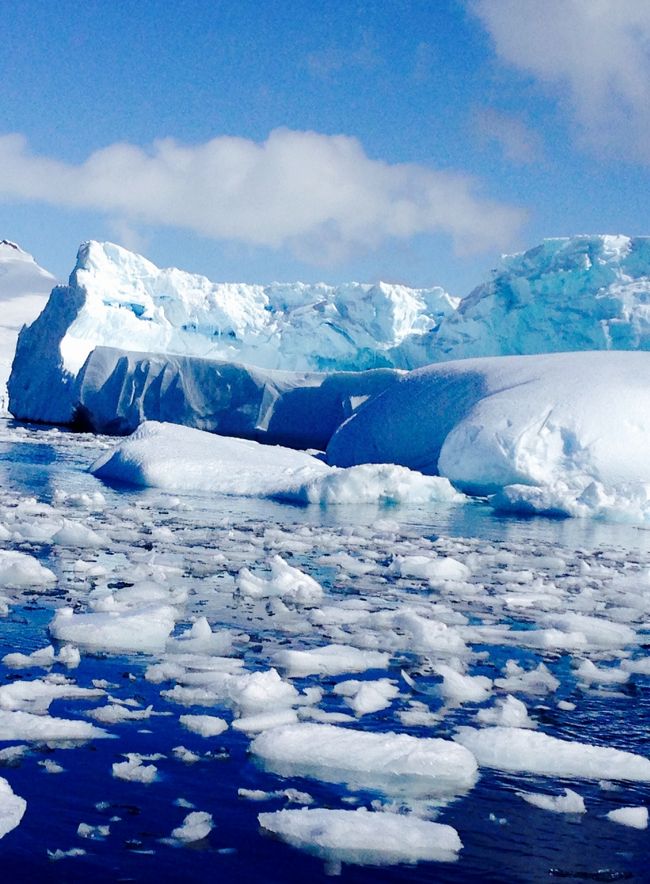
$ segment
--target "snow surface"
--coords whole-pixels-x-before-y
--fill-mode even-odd
[[[15,351],[18,334],[23,325],[33,322],[44,308],[49,294],[56,281],[52,275],[37,264],[32,256],[24,251],[17,245],[7,240],[0,240],[0,414],[6,414],[8,402],[6,387]]]
[[[413,816],[369,812],[362,808],[355,810],[335,810],[316,808],[303,808],[298,810],[282,810],[272,813],[262,813],[257,816],[261,827],[277,835],[293,846],[326,860],[366,865],[386,865],[427,861],[455,861],[463,845],[456,830],[451,826],[419,819]]]
[[[362,463],[397,463],[427,474],[440,474],[465,491],[486,495],[498,491],[493,505],[518,510],[566,515],[610,515],[643,520],[650,511],[650,389],[644,380],[650,369],[650,353],[585,352],[476,359],[434,365],[409,373],[377,397],[367,402],[334,435],[327,448],[327,462],[344,467]]]

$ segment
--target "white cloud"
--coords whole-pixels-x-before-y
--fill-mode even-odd
[[[150,150],[119,142],[93,153],[81,165],[71,165],[46,157],[33,155],[22,135],[0,135],[0,199],[41,201],[58,206],[102,211],[121,223],[161,225],[188,229],[211,238],[274,248],[288,247],[301,256],[324,264],[355,250],[375,248],[391,238],[405,240],[420,234],[448,234],[459,252],[480,251],[508,245],[524,220],[522,210],[481,198],[472,178],[415,164],[391,164],[369,158],[358,141],[350,137],[276,129],[263,144],[235,137],[219,137],[200,145],[182,145],[172,139],[156,140]]]
[[[592,147],[632,150],[636,159],[650,162],[650,4],[644,0],[473,0],[471,5],[492,37],[498,55],[504,61],[555,87],[561,100],[566,97],[578,124]]]
[[[541,160],[543,153],[542,143],[538,134],[527,126],[523,120],[500,111],[494,108],[482,108],[475,111],[472,122],[474,130],[483,140],[497,142],[500,146],[505,157],[512,162],[520,164],[530,164]]]

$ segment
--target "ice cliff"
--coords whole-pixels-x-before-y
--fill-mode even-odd
[[[44,308],[49,293],[56,281],[54,277],[36,263],[33,257],[10,240],[0,240],[0,414],[6,413],[7,395],[6,386],[15,350],[18,333],[24,324],[32,322]]]

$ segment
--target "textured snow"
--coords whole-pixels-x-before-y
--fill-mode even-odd
[[[420,738],[404,734],[370,732],[343,728],[325,724],[302,723],[265,731],[252,742],[251,751],[269,769],[284,776],[294,775],[311,777],[331,782],[340,782],[398,793],[429,796],[462,793],[472,787],[476,779],[476,762],[472,754],[457,744],[440,738]]]
[[[370,812],[362,808],[356,810],[302,809],[296,810],[283,810],[272,813],[262,813],[258,815],[259,824],[265,829],[279,836],[289,844],[326,860],[367,865],[387,865],[425,861],[455,861],[463,845],[455,829],[450,826],[408,816]]]
[[[0,414],[7,414],[7,391],[6,387],[15,351],[18,334],[23,325],[33,322],[45,306],[48,295],[56,281],[51,274],[39,266],[31,256],[14,243],[7,240],[0,240]]]
[[[343,467],[370,462],[398,463],[427,474],[441,474],[463,490],[485,495],[503,489],[511,508],[567,515],[601,515],[618,509],[634,518],[650,509],[650,394],[644,379],[650,368],[650,353],[588,352],[464,360],[431,366],[410,373],[359,409],[334,435],[327,449],[327,462]],[[494,505],[503,507],[503,492]],[[522,490],[527,494],[527,504],[521,503]]]

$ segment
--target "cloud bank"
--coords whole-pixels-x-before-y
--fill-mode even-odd
[[[505,62],[558,89],[559,97],[568,99],[574,118],[591,147],[626,150],[626,157],[650,163],[650,5],[644,0],[506,0],[473,0],[471,6],[491,36],[498,56]]]
[[[368,157],[358,139],[277,128],[263,144],[237,137],[218,137],[200,145],[183,145],[168,137],[157,141],[148,150],[120,142],[94,152],[79,166],[31,153],[25,137],[15,134],[0,136],[0,200],[39,201],[58,206],[100,211],[125,224],[148,224],[183,228],[217,240],[228,240],[275,249],[288,248],[303,259],[326,265],[357,250],[373,249],[390,239],[405,240],[421,234],[448,234],[458,253],[486,251],[508,245],[524,220],[522,210],[482,198],[472,177],[412,164],[391,164]]]

